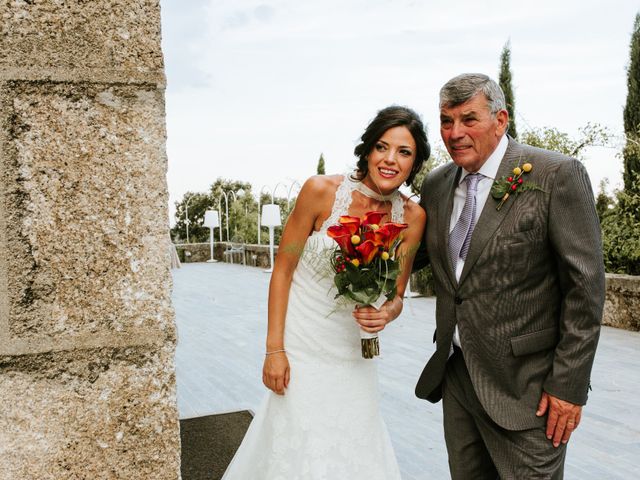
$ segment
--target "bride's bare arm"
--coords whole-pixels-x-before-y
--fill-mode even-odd
[[[285,320],[290,288],[293,274],[307,239],[320,219],[326,216],[326,209],[330,211],[333,195],[332,186],[334,182],[332,177],[316,176],[307,180],[303,186],[297,198],[295,206],[286,223],[276,257],[269,287],[268,314],[268,329],[266,343],[266,354],[263,370],[263,382],[265,386],[278,394],[284,394],[284,389],[288,387],[289,379],[289,363],[285,352],[284,335]]]
[[[423,209],[417,204],[410,202],[405,208],[405,221],[409,226],[403,233],[403,239],[396,252],[396,256],[400,262],[400,274],[397,280],[397,295],[392,300],[386,302],[379,311],[372,307],[360,308],[354,311],[353,316],[364,330],[373,333],[383,330],[387,324],[399,316],[402,311],[404,294],[411,272],[411,267],[421,241],[426,221],[426,215]]]

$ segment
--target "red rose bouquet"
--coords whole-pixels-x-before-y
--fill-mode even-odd
[[[401,232],[407,228],[407,224],[387,223],[380,225],[380,221],[387,214],[375,211],[366,213],[363,219],[351,216],[340,216],[339,224],[329,227],[327,233],[339,246],[332,252],[331,263],[335,273],[334,282],[338,291],[336,298],[342,297],[362,306],[373,306],[378,309],[387,300],[393,299],[397,292],[396,281],[400,271],[396,250],[401,241]],[[361,330],[362,355],[365,359],[379,354],[379,343],[377,335]]]

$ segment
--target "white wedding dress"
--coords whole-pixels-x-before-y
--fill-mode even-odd
[[[351,314],[354,305],[337,305],[328,251],[337,245],[326,233],[328,226],[338,223],[340,215],[347,215],[356,184],[346,176],[337,190],[331,214],[318,232],[314,232],[307,240],[304,252],[293,275],[285,324],[284,342],[290,365],[290,384],[283,397],[269,391],[258,409],[242,443],[224,475],[222,480],[400,480],[400,473],[387,430],[380,413],[376,361],[362,358],[359,328]],[[394,222],[403,222],[403,200],[397,191],[392,198],[392,218]]]

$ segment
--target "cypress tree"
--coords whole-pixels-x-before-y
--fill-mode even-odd
[[[509,124],[507,133],[513,138],[517,138],[517,133],[515,119],[515,99],[511,83],[512,81],[512,74],[510,68],[510,59],[511,55],[510,40],[504,45],[500,58],[500,65],[499,84],[503,91],[505,96],[506,105],[509,116]]]
[[[624,182],[625,190],[630,192],[637,189],[640,182],[634,182],[634,176],[640,175],[640,13],[637,13],[635,19],[630,45],[630,61],[627,70],[628,77],[627,80],[628,92],[623,115],[624,121],[624,129],[626,137],[626,144],[623,152],[624,162]]]
[[[325,170],[325,162],[322,152],[318,161],[317,170],[317,174],[319,175],[323,175],[326,173]]]

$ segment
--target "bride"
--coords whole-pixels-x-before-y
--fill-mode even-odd
[[[402,299],[416,249],[420,242],[425,223],[425,211],[398,191],[403,182],[409,185],[429,155],[429,146],[422,122],[414,111],[404,107],[392,106],[380,111],[367,127],[354,153],[358,158],[355,172],[351,175],[313,176],[305,182],[284,230],[270,284],[268,307],[268,328],[263,375],[264,385],[271,390],[258,409],[241,445],[224,475],[224,480],[307,480],[336,479],[389,480],[400,479],[399,469],[387,430],[379,411],[376,361],[362,358],[359,329],[377,333],[402,312]],[[397,254],[401,261],[401,274],[398,278],[397,296],[377,310],[372,307],[356,308],[338,304],[327,249],[334,249],[335,243],[327,235],[327,227],[338,223],[339,216],[348,215],[362,217],[368,211],[382,211],[388,215],[382,220],[408,224]]]

